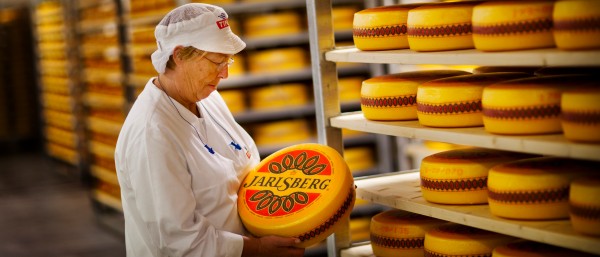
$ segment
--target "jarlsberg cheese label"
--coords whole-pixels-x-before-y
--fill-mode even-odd
[[[354,181],[351,173],[342,156],[335,150],[327,146],[312,143],[292,146],[280,150],[272,154],[259,163],[245,178],[238,193],[238,210],[245,227],[253,234],[257,236],[275,235],[300,238],[302,247],[310,246],[323,240],[333,232],[340,221],[348,218],[353,207],[355,198]]]

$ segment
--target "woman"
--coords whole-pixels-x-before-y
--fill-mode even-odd
[[[237,193],[239,185],[249,170],[259,162],[259,155],[255,144],[245,130],[236,123],[220,95],[215,91],[220,80],[227,78],[232,55],[237,53],[245,47],[245,43],[231,31],[227,23],[227,15],[221,7],[197,3],[180,6],[168,13],[157,26],[155,32],[158,48],[152,55],[152,62],[159,75],[150,79],[131,109],[119,135],[115,155],[117,172],[122,194],[122,202],[125,219],[127,256],[195,256],[202,257],[225,256],[303,256],[304,249],[294,247],[299,239],[274,236],[258,238],[245,235],[245,230],[237,212]]]

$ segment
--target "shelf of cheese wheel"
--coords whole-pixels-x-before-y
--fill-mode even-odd
[[[301,47],[288,47],[284,48],[278,48],[248,52],[248,71],[252,74],[265,74],[289,71],[298,71],[310,66],[310,62],[308,58],[309,52]]]
[[[230,89],[231,90],[227,90],[219,91],[219,93],[227,105],[227,106],[231,112],[235,115],[239,113],[241,113],[247,110],[247,102],[246,100],[244,91],[240,90]]]
[[[304,30],[302,23],[302,17],[297,11],[282,11],[273,13],[254,15],[246,18],[243,24],[244,30],[243,36],[249,39],[256,38],[289,35],[300,33]]]
[[[312,133],[307,120],[301,119],[295,119],[293,120],[289,120],[275,121],[258,124],[255,128],[252,129],[255,142],[259,148],[263,147],[282,146],[288,146],[290,145],[309,141],[312,137]]]
[[[574,231],[569,219],[542,221],[525,221],[501,218],[491,214],[489,205],[452,205],[431,203],[425,200],[420,189],[420,176],[418,170],[412,171],[396,172],[363,180],[356,178],[357,192],[357,199],[364,199],[374,203],[423,215],[460,224],[474,227],[502,234],[545,243],[585,252],[600,254],[600,249],[596,246],[600,244],[600,238],[587,236]]]
[[[173,0],[153,0],[149,1],[141,0],[132,0],[129,4],[129,14],[130,18],[134,19],[149,16],[163,16],[171,10],[176,7],[176,2]]]
[[[308,103],[309,99],[307,86],[302,83],[287,83],[285,84],[275,84],[253,89],[251,90],[249,96],[251,110],[272,110],[284,107],[304,106]]]
[[[319,144],[297,144],[280,150],[270,155],[253,168],[242,182],[238,195],[238,210],[245,227],[253,234],[258,236],[276,235],[300,238],[302,248],[321,242],[335,230],[342,220],[348,219],[354,204],[355,196],[355,189],[352,175],[341,155],[335,149]]]

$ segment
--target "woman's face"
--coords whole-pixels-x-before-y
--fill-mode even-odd
[[[180,96],[191,102],[197,102],[209,96],[214,91],[215,91],[220,80],[228,77],[228,65],[220,65],[220,64],[229,62],[230,55],[215,53],[207,53],[203,55],[201,54],[186,60],[181,61],[177,65],[179,84],[178,89]]]

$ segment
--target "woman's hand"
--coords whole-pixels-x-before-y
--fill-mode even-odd
[[[300,242],[300,240],[295,238],[282,237],[278,236],[267,236],[258,238],[250,237],[244,237],[244,246],[242,254],[243,257],[303,257],[305,249],[296,247]]]

